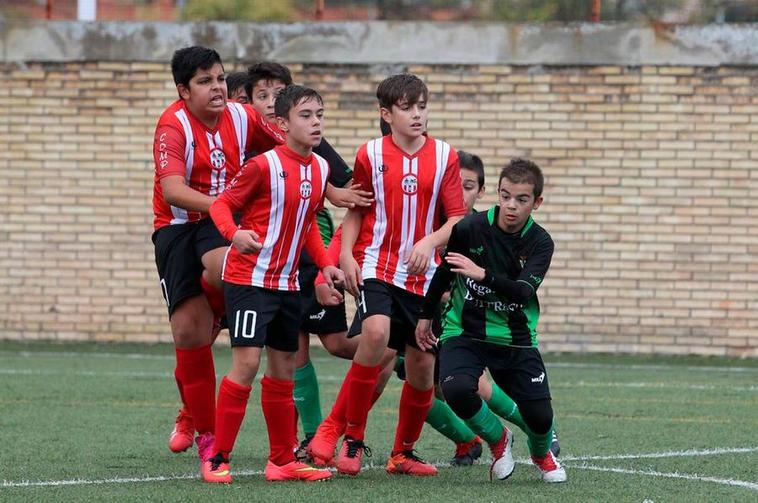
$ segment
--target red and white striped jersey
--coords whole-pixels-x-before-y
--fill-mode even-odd
[[[448,217],[466,215],[460,176],[457,152],[445,142],[428,137],[420,150],[413,155],[408,155],[395,144],[390,134],[368,142],[359,149],[355,162],[354,182],[373,189],[375,202],[365,209],[360,230],[353,250],[355,258],[361,266],[363,279],[377,279],[404,289],[415,294],[424,295],[440,260],[437,252],[425,275],[409,275],[405,263],[414,244],[422,238],[437,230],[441,225],[440,219],[442,212]]]
[[[160,118],[155,132],[153,149],[155,168],[153,206],[154,214],[154,226],[156,230],[167,225],[195,222],[208,215],[204,213],[190,211],[169,205],[164,199],[160,182],[161,178],[172,175],[182,175],[189,187],[206,195],[216,196],[223,192],[226,184],[236,174],[243,160],[245,151],[253,149],[260,152],[268,150],[285,141],[285,136],[276,126],[272,125],[251,106],[228,101],[226,110],[220,116],[215,129],[209,129],[186,108],[183,100],[177,100],[164,111]]]
[[[295,291],[299,290],[298,265],[301,251],[308,235],[321,248],[321,254],[326,254],[315,219],[316,213],[322,208],[329,171],[328,162],[316,154],[304,158],[283,144],[246,162],[214,205],[227,205],[232,212],[241,208],[243,212],[239,228],[253,230],[258,235],[263,246],[257,254],[242,254],[232,245],[227,252],[221,279],[230,283],[260,287],[269,289]]]

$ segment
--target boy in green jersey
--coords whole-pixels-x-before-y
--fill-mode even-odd
[[[453,281],[450,300],[445,308],[440,337],[440,385],[450,407],[477,434],[489,444],[494,459],[490,475],[504,480],[512,474],[515,466],[512,454],[513,435],[500,422],[477,393],[479,377],[487,367],[495,382],[515,400],[527,428],[528,444],[533,461],[545,482],[565,482],[566,473],[550,450],[553,426],[553,414],[546,370],[537,346],[537,324],[540,310],[536,292],[548,271],[554,248],[550,235],[532,219],[531,214],[542,202],[543,176],[537,164],[523,159],[514,159],[502,170],[498,185],[499,204],[489,210],[466,217],[453,228],[442,267],[437,270],[425,298],[416,332],[417,343],[421,349],[432,348],[439,341],[431,330],[431,319],[443,293]]]

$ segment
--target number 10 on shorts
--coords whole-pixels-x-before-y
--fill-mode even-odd
[[[257,312],[252,310],[237,310],[235,315],[234,338],[245,338],[250,339],[254,338],[257,316]]]

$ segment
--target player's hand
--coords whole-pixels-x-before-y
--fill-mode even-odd
[[[419,319],[417,325],[415,332],[416,342],[420,349],[426,351],[434,348],[439,340],[432,334],[431,325],[431,319]]]
[[[239,252],[243,254],[250,254],[258,252],[262,248],[262,244],[259,240],[260,238],[257,233],[251,230],[240,229],[236,231],[233,236],[232,243]]]
[[[451,296],[450,291],[445,291],[442,296],[440,300],[440,304],[443,305],[447,304],[450,299]]]
[[[344,208],[367,207],[373,203],[373,193],[369,191],[360,190],[360,184],[351,184],[344,188],[332,188],[327,195],[330,202],[335,206]]]
[[[485,269],[484,269],[477,265],[470,259],[464,255],[450,251],[445,258],[446,262],[451,266],[451,272],[458,273],[464,276],[472,279],[476,281],[482,281],[485,277]]]
[[[329,266],[324,267],[321,272],[323,277],[326,282],[327,286],[333,289],[337,286],[343,286],[345,281],[345,276],[342,270],[332,265],[327,265]]]
[[[336,306],[342,303],[344,299],[344,297],[338,289],[329,287],[326,283],[322,283],[315,286],[315,296],[318,303],[323,306]]]
[[[340,257],[340,265],[345,277],[345,289],[356,298],[360,296],[360,289],[363,285],[361,270],[359,265],[352,254],[342,254]]]
[[[430,239],[426,236],[415,243],[411,250],[410,255],[405,260],[409,274],[424,274],[428,268],[431,259],[432,259],[435,249]]]

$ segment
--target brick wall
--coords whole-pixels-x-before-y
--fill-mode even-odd
[[[494,202],[496,175],[508,157],[529,156],[543,166],[547,179],[545,203],[535,216],[556,241],[556,254],[542,293],[542,347],[555,351],[613,351],[758,356],[758,71],[757,67],[619,66],[572,67],[467,65],[406,67],[426,80],[432,92],[429,128],[432,134],[484,158],[488,175],[486,206]],[[167,65],[158,63],[0,63],[0,169],[5,180],[0,189],[0,338],[19,339],[170,341],[150,244],[152,183],[151,142],[157,116],[176,95]],[[349,162],[362,142],[378,133],[374,86],[387,72],[369,65],[292,65],[296,79],[322,91],[326,102],[327,136]]]

